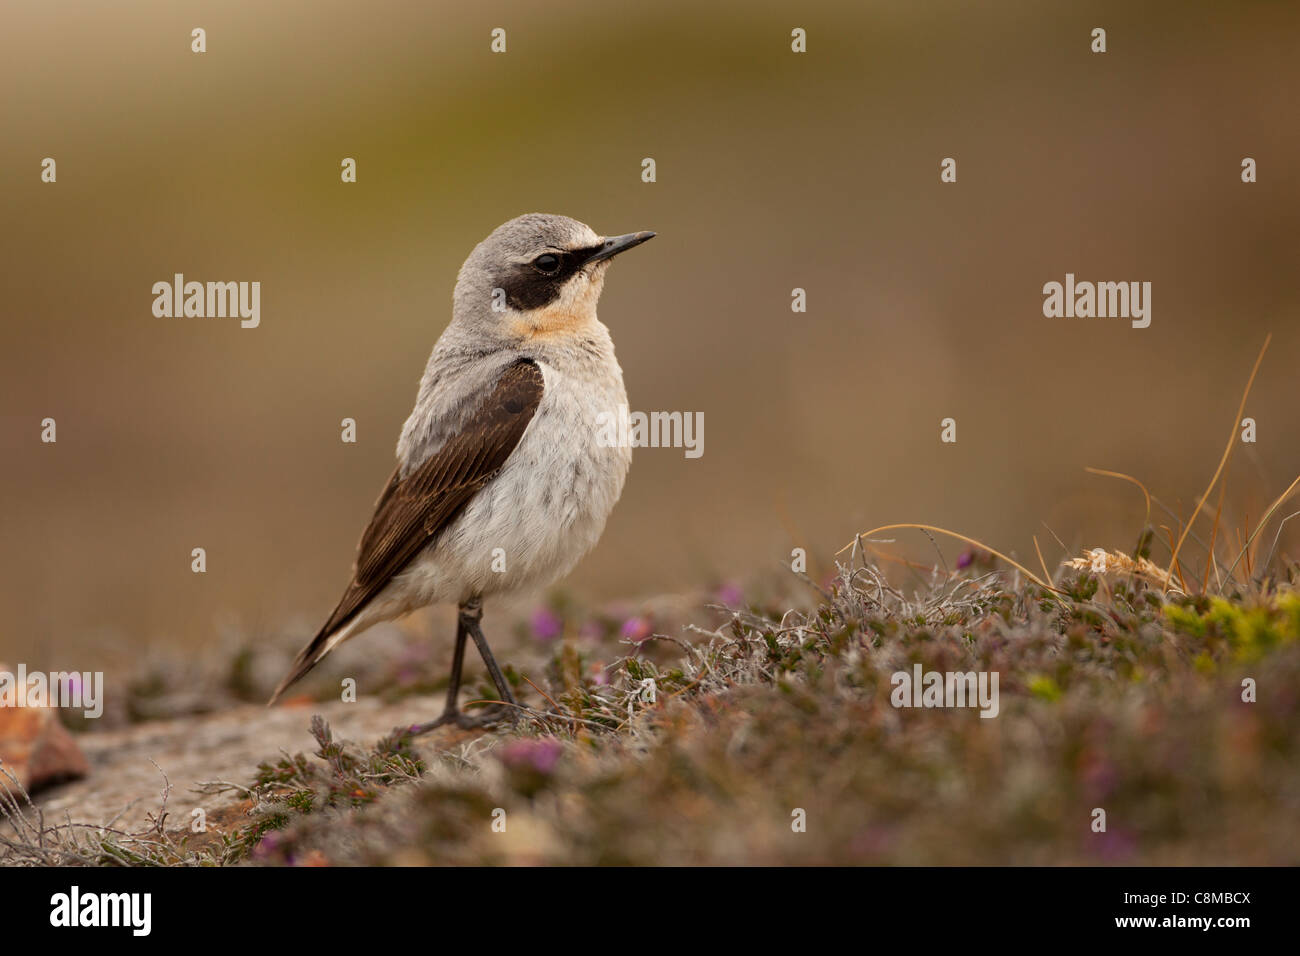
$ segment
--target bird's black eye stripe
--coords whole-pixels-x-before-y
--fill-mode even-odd
[[[507,303],[512,309],[524,310],[540,308],[558,299],[563,285],[585,265],[588,259],[600,249],[600,245],[585,249],[572,249],[541,252],[526,262],[513,263],[499,274],[496,284],[505,290]]]
[[[544,253],[534,259],[532,265],[540,272],[546,275],[556,275],[560,270],[562,262],[560,256],[552,253]]]

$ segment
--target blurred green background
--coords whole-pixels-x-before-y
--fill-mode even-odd
[[[1061,554],[1042,521],[1072,546],[1132,546],[1144,512],[1136,489],[1083,473],[1087,464],[1131,473],[1186,512],[1213,472],[1251,363],[1267,331],[1275,336],[1248,408],[1260,437],[1233,461],[1226,521],[1244,526],[1300,471],[1297,256],[1300,251],[1299,5],[1288,3],[486,3],[43,3],[7,0],[0,9],[0,250],[4,319],[0,349],[1,655],[37,666],[89,667],[161,642],[196,647],[230,626],[254,632],[312,631],[339,595],[429,351],[447,321],[455,272],[471,247],[501,221],[526,211],[564,212],[607,234],[653,228],[660,236],[611,270],[600,313],[613,332],[633,409],[704,411],[705,456],[642,448],[602,543],[567,585],[594,600],[699,587],[769,567],[800,545],[821,565],[858,530],[904,520],[949,526],[1026,557],[1037,534],[1053,564]],[[1140,332],[1121,320],[1043,318],[1041,286],[1069,272],[1082,279],[1152,281],[1153,324]],[[178,272],[192,279],[261,281],[262,327],[243,331],[236,320],[153,318],[151,285]],[[339,183],[342,157],[358,159],[359,183]],[[957,158],[958,183],[939,184],[939,161]],[[1259,183],[1240,183],[1241,157],[1259,161]],[[358,420],[359,444],[339,442],[341,418]],[[957,418],[958,444],[940,444],[939,421]],[[1092,27],[1107,28],[1109,53],[1089,52]],[[491,28],[507,29],[508,53],[489,52]],[[208,573],[190,573],[190,550],[207,548]],[[808,314],[789,311],[794,286],[808,289]],[[39,442],[43,417],[58,420],[57,445]],[[808,54],[789,51],[794,26],[808,30]],[[39,181],[43,157],[57,159],[58,184]],[[189,52],[193,27],[207,29],[208,53]],[[645,156],[657,160],[658,182],[639,181]]]

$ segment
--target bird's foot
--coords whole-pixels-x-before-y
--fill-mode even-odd
[[[409,736],[418,736],[449,725],[467,730],[484,728],[504,722],[513,723],[517,718],[516,708],[503,704],[494,704],[477,710],[472,714],[467,714],[457,709],[447,709],[438,719],[412,727],[408,732]]]
[[[492,726],[499,724],[514,725],[519,718],[518,707],[504,703],[497,703],[478,709],[472,714],[459,714],[456,720],[457,726],[463,729],[471,729]]]

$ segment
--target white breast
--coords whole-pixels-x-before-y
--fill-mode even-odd
[[[545,382],[542,400],[522,439],[498,475],[472,499],[460,517],[393,582],[415,605],[445,601],[464,601],[471,597],[547,585],[564,576],[595,545],[622,490],[631,459],[631,448],[605,447],[598,440],[597,415],[616,413],[627,397],[616,361],[598,381],[579,380],[539,361]]]

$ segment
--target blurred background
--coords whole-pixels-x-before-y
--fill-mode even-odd
[[[1300,349],[1297,5],[1285,3],[644,3],[179,2],[6,2],[0,10],[0,274],[3,284],[0,350],[0,656],[33,666],[91,668],[159,646],[202,646],[222,630],[313,632],[340,593],[432,344],[447,323],[454,275],[471,247],[502,221],[528,211],[567,213],[605,234],[653,228],[660,236],[612,268],[600,309],[615,338],[633,409],[704,412],[704,457],[642,448],[602,542],[564,586],[594,601],[698,588],[771,568],[803,546],[817,571],[859,530],[899,521],[946,525],[1028,560],[1037,535],[1052,566],[1063,555],[1044,523],[1070,547],[1132,547],[1145,511],[1137,489],[1083,472],[1086,465],[1132,473],[1173,509],[1188,513],[1213,472],[1264,334],[1274,337],[1247,409],[1260,435],[1232,460],[1224,522],[1247,528],[1300,470]],[[179,271],[189,279],[262,282],[261,327],[246,331],[233,319],[154,318],[152,286]],[[1073,272],[1079,279],[1153,282],[1151,328],[1116,319],[1044,319],[1042,285]],[[901,538],[917,560],[935,560],[928,541]],[[357,158],[358,183],[340,183],[341,158]],[[957,419],[957,444],[939,442],[940,419]],[[957,159],[958,183],[939,183],[942,158]],[[40,443],[42,418],[57,419],[57,445]],[[808,53],[790,52],[791,28],[807,29]],[[807,289],[808,313],[790,312],[791,288]],[[1244,156],[1258,160],[1258,184],[1240,182]],[[358,443],[340,442],[342,418],[357,419]],[[190,572],[192,548],[207,549],[207,574]],[[1095,26],[1107,29],[1108,53],[1089,52]],[[490,53],[492,28],[506,28],[508,52]],[[39,181],[45,156],[57,159],[57,184]],[[207,53],[190,52],[192,28],[207,30]],[[657,183],[640,182],[642,158],[657,160]]]

